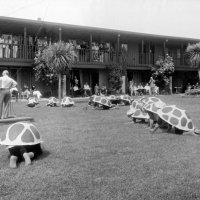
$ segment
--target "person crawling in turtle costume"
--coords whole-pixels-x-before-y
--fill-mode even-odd
[[[175,133],[181,135],[184,133],[182,132],[189,132],[193,134],[198,134],[198,129],[195,129],[192,120],[186,111],[179,108],[174,105],[168,105],[158,110],[157,111],[158,116],[158,120],[153,129],[151,129],[152,134],[153,133],[159,128],[163,128],[163,125],[167,125],[169,128],[168,127],[168,132],[173,130],[171,129],[173,128]]]
[[[172,130],[172,126],[163,120],[158,116],[155,118],[155,116],[152,118],[151,117],[150,115],[151,120],[152,119],[153,123],[153,124],[150,124],[150,133],[155,133],[158,128],[165,129],[167,128],[167,132],[170,132]],[[182,134],[181,132],[179,133],[179,131],[176,127],[175,129],[175,133],[180,134]],[[153,125],[154,124],[154,128]]]
[[[35,126],[33,124],[29,123],[21,122],[17,122],[8,127],[6,134],[2,134],[0,140],[0,144],[2,145],[6,145],[8,150],[10,154],[10,168],[16,168],[18,163],[24,160],[25,162],[25,166],[27,166],[31,164],[33,159],[37,158],[37,157],[43,153],[41,146],[42,141],[39,132]]]
[[[169,132],[171,129],[171,125],[166,122],[160,118],[158,114],[157,115],[158,110],[162,108],[163,106],[164,108],[166,104],[162,102],[156,102],[158,103],[151,102],[150,101],[148,105],[147,103],[144,107],[144,110],[148,113],[149,117],[149,125],[150,133],[154,133],[158,128],[162,128],[163,129],[167,128],[167,132]]]
[[[120,108],[116,105],[111,103],[110,100],[103,96],[100,96],[94,95],[90,97],[88,104],[89,106],[93,106],[94,109],[106,110],[113,109],[118,109]]]

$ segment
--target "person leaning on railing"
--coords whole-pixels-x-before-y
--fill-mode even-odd
[[[8,118],[8,112],[11,98],[11,94],[10,89],[15,87],[17,86],[17,82],[8,76],[9,74],[10,73],[6,70],[4,70],[2,74],[2,77],[0,77],[0,117],[1,119],[6,118]]]

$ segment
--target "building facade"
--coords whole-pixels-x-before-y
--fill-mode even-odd
[[[89,27],[78,26],[65,24],[46,22],[38,20],[30,20],[4,17],[0,17],[0,72],[7,68],[10,71],[11,75],[18,83],[18,89],[22,91],[27,87],[29,88],[34,84],[46,96],[52,95],[52,91],[41,83],[35,83],[33,71],[35,52],[44,46],[60,40],[73,43],[77,54],[77,58],[75,58],[73,67],[71,73],[71,78],[77,77],[81,87],[87,81],[93,90],[95,84],[102,85],[106,85],[109,89],[108,72],[110,66],[120,63],[123,58],[121,52],[125,52],[127,71],[127,79],[132,80],[137,84],[142,83],[143,85],[148,82],[151,73],[150,66],[154,65],[158,57],[167,53],[174,58],[175,69],[175,73],[173,77],[173,88],[178,87],[184,88],[189,81],[192,85],[197,79],[197,69],[190,68],[184,57],[184,52],[188,44],[199,42],[197,39],[183,38],[146,34],[123,31]]]

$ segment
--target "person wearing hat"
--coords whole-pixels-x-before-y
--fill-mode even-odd
[[[9,76],[9,72],[6,70],[5,69],[2,73],[2,77],[0,77],[0,119],[7,118],[8,116],[8,109],[10,102],[11,98],[11,94],[10,89],[15,87],[17,86],[17,82],[11,78]]]

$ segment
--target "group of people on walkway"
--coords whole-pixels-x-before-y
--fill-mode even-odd
[[[91,86],[87,83],[89,82],[85,82],[83,86],[81,88],[81,86],[78,79],[77,80],[77,76],[74,76],[74,78],[72,82],[71,83],[71,89],[74,97],[77,94],[81,96],[88,97],[86,96],[90,96],[94,93],[96,95],[101,95],[99,94],[107,95],[107,88],[104,83],[100,86],[96,83],[94,87],[95,88],[91,88]]]
[[[137,96],[145,94],[154,95],[158,95],[159,93],[159,87],[156,86],[155,81],[152,76],[151,78],[150,76],[150,79],[148,83],[147,82],[145,86],[144,86],[140,83],[137,85],[133,80],[129,81],[129,92],[131,96]]]

